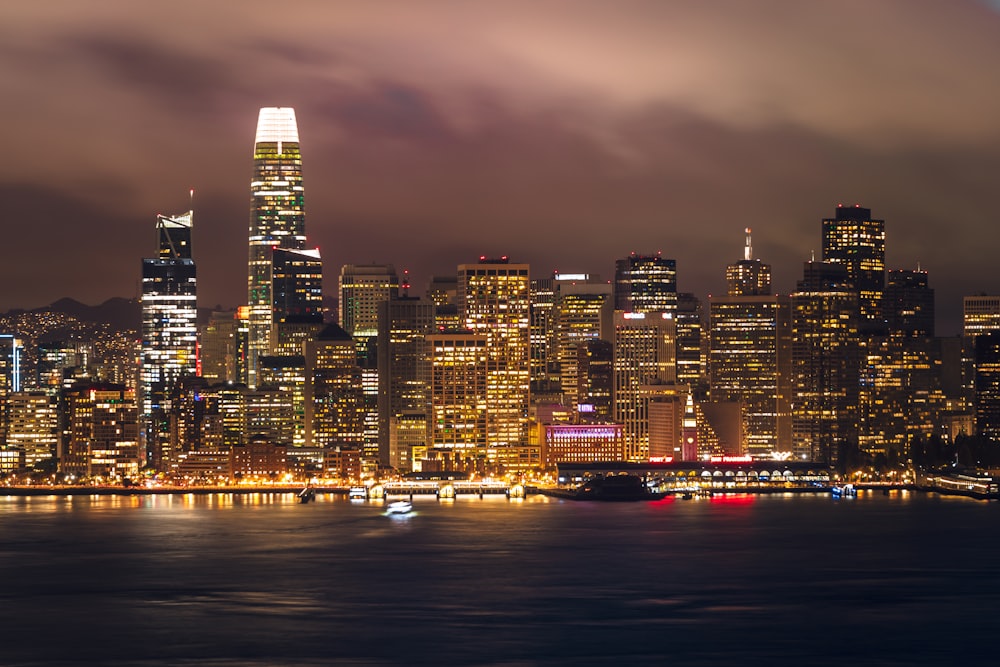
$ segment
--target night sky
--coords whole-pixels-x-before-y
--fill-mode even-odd
[[[189,188],[195,188],[195,258],[198,263],[200,306],[235,306],[245,300],[251,151],[260,106],[294,106],[303,146],[307,235],[323,253],[328,294],[343,263],[391,263],[409,269],[418,294],[433,273],[446,274],[486,253],[530,262],[533,274],[589,272],[611,278],[616,257],[658,251],[677,260],[679,288],[702,297],[724,292],[724,266],[743,257],[744,226],[753,227],[755,257],[774,265],[776,292],[791,292],[806,260],[820,253],[820,221],[841,204],[861,203],[887,222],[887,268],[925,268],[936,291],[940,335],[959,332],[962,295],[1000,292],[997,227],[1000,192],[1000,9],[981,0],[729,1],[395,2],[5,1],[0,9],[0,107],[3,111],[0,210],[6,240],[0,247],[0,309],[43,306],[65,295],[93,305],[113,296],[137,296],[141,258],[155,253],[155,214],[187,211]]]

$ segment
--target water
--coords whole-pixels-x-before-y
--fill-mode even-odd
[[[1000,628],[1000,537],[997,533],[1000,503],[897,493],[838,500],[823,496],[742,496],[632,504],[579,503],[536,497],[522,501],[469,498],[447,503],[417,497],[414,516],[386,517],[381,506],[321,494],[315,504],[299,505],[293,496],[0,497],[0,665],[776,665],[941,665],[973,660],[995,665],[994,637]]]

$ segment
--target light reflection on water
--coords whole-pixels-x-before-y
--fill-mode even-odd
[[[356,502],[323,493],[306,506],[287,493],[0,498],[0,628],[4,628],[0,664],[59,664],[441,664],[567,665],[608,664],[945,664],[979,656],[1000,626],[995,611],[1000,600],[997,521],[1000,504],[916,494],[862,494],[859,498],[835,500],[822,496],[723,496],[633,504],[574,503],[537,496],[513,503],[503,498],[415,499],[413,516],[384,517],[384,503]]]

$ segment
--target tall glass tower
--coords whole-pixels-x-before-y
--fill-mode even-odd
[[[197,336],[196,267],[191,254],[192,211],[174,216],[157,215],[157,257],[142,259],[142,340],[140,362],[139,401],[141,432],[149,462],[157,468],[170,461],[169,443],[166,415],[172,390],[181,377],[197,375]]]
[[[257,358],[271,353],[271,332],[273,320],[272,275],[272,248],[300,250],[305,249],[304,198],[302,180],[302,163],[294,109],[286,107],[260,108],[253,155],[254,170],[251,186],[251,205],[249,229],[248,288],[248,345],[246,369],[247,385],[257,386]]]

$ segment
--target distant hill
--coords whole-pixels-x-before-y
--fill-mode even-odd
[[[137,331],[141,329],[141,308],[138,300],[114,297],[96,306],[89,306],[71,298],[62,298],[48,306],[34,309],[30,312],[57,312],[72,316],[83,322],[104,323],[119,331],[129,329]]]

